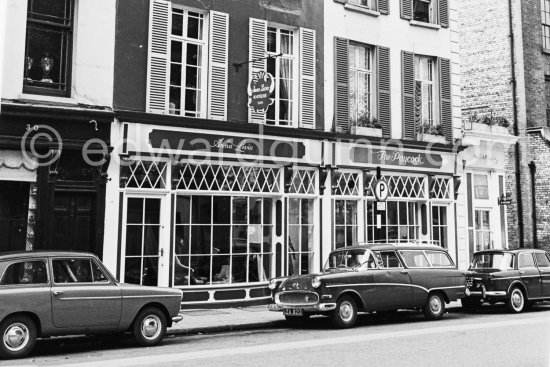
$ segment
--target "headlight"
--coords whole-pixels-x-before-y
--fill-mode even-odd
[[[311,282],[313,288],[317,288],[321,286],[321,279],[318,277],[314,277]]]
[[[275,290],[277,287],[277,281],[275,279],[271,279],[269,283],[269,289],[271,290]]]

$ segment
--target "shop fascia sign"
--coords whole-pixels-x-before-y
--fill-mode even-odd
[[[270,105],[274,103],[274,99],[270,97],[272,92],[274,91],[275,85],[273,76],[269,73],[262,70],[260,71],[252,72],[252,78],[248,86],[248,91],[249,101],[248,105],[254,113],[265,114],[267,111]]]
[[[356,163],[367,164],[391,166],[418,168],[438,169],[442,167],[443,160],[441,155],[431,153],[415,152],[407,151],[400,149],[374,149],[367,147],[361,147],[357,146],[352,148],[351,153],[351,160]]]
[[[279,158],[303,158],[305,155],[305,147],[304,143],[285,140],[266,139],[259,137],[250,137],[234,136],[227,134],[222,134],[199,133],[188,131],[175,131],[169,130],[153,129],[149,135],[149,141],[152,148],[180,151],[186,151],[216,153],[228,153],[240,155],[257,156],[271,156]]]

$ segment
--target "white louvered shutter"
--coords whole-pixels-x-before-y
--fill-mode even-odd
[[[148,113],[167,113],[168,77],[168,37],[170,22],[170,2],[163,0],[152,0],[150,7],[149,32],[148,57],[146,96],[146,107]]]
[[[210,11],[210,24],[209,39],[211,48],[209,54],[209,81],[208,118],[218,120],[227,120],[227,100],[228,58],[228,32],[229,18],[228,14],[214,11]]]
[[[316,68],[315,35],[315,31],[310,29],[300,28],[300,91],[299,114],[299,127],[315,129],[315,118],[316,112],[315,107],[316,101],[315,88]]]
[[[250,18],[249,28],[249,61],[256,60],[249,64],[249,76],[248,83],[252,78],[252,72],[262,71],[266,71],[266,61],[265,57],[267,56],[266,52],[267,32],[267,22],[259,19]],[[261,123],[265,123],[265,114],[255,113],[248,107],[249,115],[249,122]]]

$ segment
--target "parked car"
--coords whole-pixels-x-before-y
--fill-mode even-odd
[[[467,285],[470,291],[470,296],[461,300],[463,307],[468,310],[476,310],[484,301],[493,304],[499,302],[505,302],[509,311],[515,313],[521,312],[527,307],[538,301],[550,300],[550,254],[542,250],[530,249],[520,249],[516,250],[488,250],[474,253],[472,262],[467,275]]]
[[[92,334],[132,332],[138,345],[149,346],[159,344],[163,338],[167,327],[183,318],[179,314],[183,292],[177,289],[143,286],[119,283],[109,272],[95,255],[87,253],[65,252],[19,252],[0,254],[0,356],[7,358],[17,358],[26,356],[33,348],[38,337],[46,337],[79,334]]]
[[[447,251],[436,245],[398,244],[372,244],[346,247],[331,252],[322,273],[317,274],[293,276],[281,279],[272,279],[270,283],[273,303],[267,307],[272,311],[281,311],[287,320],[294,323],[306,321],[313,314],[321,314],[330,316],[334,325],[340,328],[349,328],[355,324],[358,312],[393,311],[400,309],[421,309],[428,320],[440,320],[445,312],[445,304],[465,296],[465,272],[457,270]]]

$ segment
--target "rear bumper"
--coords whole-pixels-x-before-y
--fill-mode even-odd
[[[285,309],[301,309],[305,312],[322,312],[331,311],[336,308],[336,303],[318,303],[313,305],[301,306],[281,305],[273,303],[268,305],[268,311],[281,312]]]
[[[471,291],[470,289],[470,296],[479,297],[483,299],[488,298],[501,298],[506,297],[507,293],[506,291],[487,291],[485,287],[481,286],[481,291]]]

